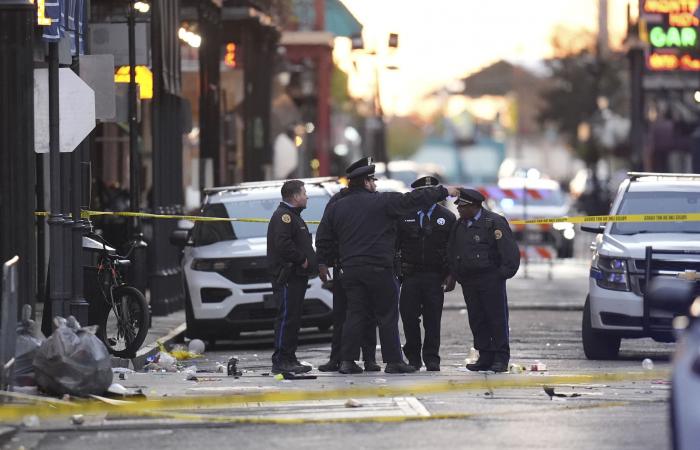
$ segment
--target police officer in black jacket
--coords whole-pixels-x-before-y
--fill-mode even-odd
[[[428,207],[452,194],[456,196],[459,192],[454,188],[432,187],[403,194],[395,193],[377,193],[374,175],[375,168],[372,163],[349,172],[349,194],[328,207],[324,214],[325,229],[317,231],[316,240],[317,246],[331,247],[337,240],[344,287],[348,301],[347,317],[343,329],[340,373],[359,373],[363,370],[353,361],[359,351],[365,324],[374,317],[378,324],[383,358],[386,363],[385,373],[414,373],[415,368],[405,363],[402,358],[398,328],[398,302],[399,286],[393,269],[396,235],[396,219],[413,209]]]
[[[322,240],[320,246],[317,241],[317,252],[319,260],[319,270],[321,279],[325,283],[331,279],[331,275],[326,265],[320,262],[325,261],[332,265],[334,277],[332,281],[333,303],[333,331],[330,357],[328,362],[318,366],[318,370],[324,372],[336,372],[340,369],[341,359],[341,349],[343,326],[345,322],[347,310],[347,297],[342,285],[341,267],[339,263],[337,242],[332,246],[328,247],[323,245],[329,241]],[[365,325],[365,332],[363,336],[361,349],[365,372],[373,372],[380,371],[381,367],[376,363],[376,322],[372,320]],[[371,164],[371,157],[356,162],[347,168],[346,173],[350,173],[357,168]],[[349,192],[348,188],[344,188],[332,196],[326,208],[345,196]],[[317,237],[319,232],[323,234],[326,226],[322,221],[317,232]],[[359,359],[359,355],[355,355],[354,359]]]
[[[312,370],[310,366],[300,364],[295,355],[306,289],[309,278],[317,273],[317,263],[310,233],[306,224],[300,214],[306,207],[308,197],[303,182],[298,180],[285,181],[281,189],[282,201],[270,219],[267,234],[267,259],[269,271],[272,278],[273,294],[279,303],[278,313],[275,325],[274,350],[272,357],[272,373],[303,373]]]
[[[443,306],[445,289],[453,290],[455,281],[450,277],[447,261],[447,245],[451,230],[456,220],[454,214],[446,208],[436,203],[426,208],[418,209],[399,219],[398,228],[397,248],[399,253],[401,280],[400,311],[406,341],[403,350],[410,364],[418,370],[424,361],[427,371],[440,371],[440,358],[439,354],[441,317]],[[439,185],[439,180],[431,176],[425,176],[414,181],[410,186],[416,190]],[[420,319],[422,315],[425,339],[421,341]]]
[[[467,369],[472,371],[489,370],[496,372],[507,372],[510,355],[509,340],[508,309],[506,291],[506,280],[514,276],[519,268],[520,256],[519,249],[506,219],[501,216],[483,208],[482,203],[485,199],[481,192],[471,189],[460,189],[459,198],[454,202],[458,205],[459,218],[452,230],[448,244],[448,259],[451,271],[461,285],[467,307],[469,323],[473,334],[474,346],[479,352],[479,358],[475,363],[467,364]]]

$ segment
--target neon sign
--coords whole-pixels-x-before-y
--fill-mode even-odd
[[[693,15],[700,4],[700,0],[643,0],[641,18],[649,31],[643,37],[648,41],[649,46],[646,52],[646,65],[648,71],[687,71],[691,72],[700,71],[700,50],[699,46],[700,20]]]
[[[139,93],[141,99],[152,99],[153,95],[153,75],[149,68],[145,66],[135,66],[135,82],[140,86]],[[129,66],[122,66],[115,72],[115,83],[129,83],[130,79],[130,73]]]
[[[37,7],[37,19],[36,23],[41,26],[50,26],[52,23],[51,19],[45,16],[45,0],[31,0],[32,4],[36,3]]]
[[[226,44],[226,52],[224,58],[224,64],[228,67],[235,68],[237,67],[236,52],[237,47],[235,43],[231,42]]]

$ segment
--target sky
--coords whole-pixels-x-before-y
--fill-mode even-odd
[[[369,97],[373,90],[375,65],[379,67],[380,93],[385,113],[403,115],[419,109],[421,98],[427,93],[454,80],[465,76],[501,59],[528,64],[532,64],[551,55],[551,40],[553,31],[558,24],[575,29],[597,30],[598,0],[341,0],[364,26],[365,46],[377,50],[377,57],[350,52],[349,40],[336,41],[335,59],[342,69],[350,74],[350,91],[354,96]],[[614,46],[619,45],[626,29],[626,11],[628,0],[608,0],[610,42]],[[399,48],[392,53],[387,48],[388,35],[392,32],[399,34]],[[383,69],[388,65],[396,65],[398,70]]]

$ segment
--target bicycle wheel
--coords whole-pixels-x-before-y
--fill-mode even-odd
[[[114,303],[110,305],[105,323],[98,331],[98,336],[104,342],[111,354],[121,357],[132,358],[143,343],[148,332],[149,318],[148,306],[145,298],[141,292],[132,286],[121,286],[113,290],[112,296]]]

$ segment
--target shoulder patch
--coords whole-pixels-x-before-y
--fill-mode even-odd
[[[496,240],[500,240],[502,238],[503,234],[501,230],[496,229],[494,232],[494,235]]]
[[[446,222],[444,218],[441,217],[437,219],[438,226],[439,225],[445,225]]]
[[[283,214],[281,217],[282,221],[285,223],[291,223],[291,216],[288,214]]]

